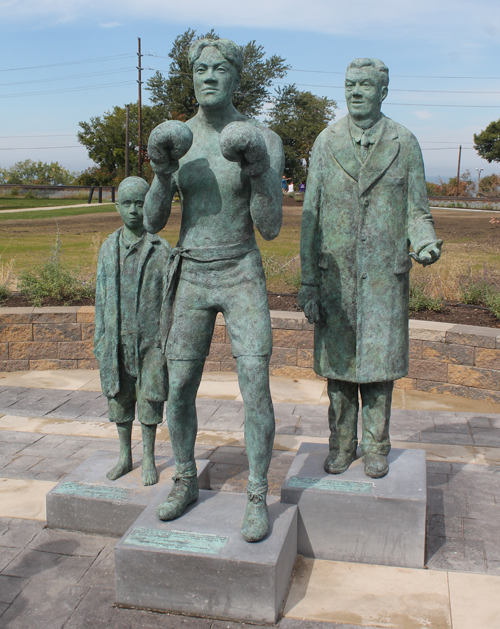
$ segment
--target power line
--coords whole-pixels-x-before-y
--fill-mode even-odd
[[[136,56],[132,53],[124,54],[97,58],[75,61],[52,64],[25,67],[4,69],[0,69],[0,72],[5,72],[27,70],[62,66],[83,64],[88,63],[99,62],[123,58],[128,58]]]
[[[127,67],[125,68],[120,68],[113,70],[100,71],[96,72],[73,75],[68,75],[66,76],[32,80],[15,82],[0,84],[0,87],[4,87],[8,86],[28,84],[50,82],[64,80],[69,80],[97,76],[107,75],[126,72],[135,71],[135,68]]]
[[[38,134],[34,135],[16,135],[4,136],[0,136],[0,139],[23,138],[46,137],[74,137],[77,135],[75,134]]]
[[[125,85],[130,85],[136,83],[133,81],[124,81],[122,82],[112,83],[95,85],[82,87],[69,88],[65,89],[53,90],[34,92],[27,92],[12,94],[0,95],[0,98],[20,97],[37,95],[52,94],[71,92],[82,91],[96,89],[113,87]]]
[[[400,78],[412,78],[435,79],[455,79],[459,80],[463,79],[468,80],[500,80],[500,77],[470,76],[445,76],[423,75],[404,75],[390,74],[391,77]],[[306,70],[291,68],[288,70],[291,71],[309,73],[332,74],[341,75],[345,75],[345,71],[342,72],[336,71]]]
[[[83,148],[88,148],[83,145],[74,145],[70,146],[62,146],[40,147],[10,147],[0,148],[0,150],[33,150],[56,149],[60,149]]]
[[[444,90],[432,90],[410,89],[406,89],[390,88],[389,91],[392,92],[425,93],[435,93],[458,94],[482,94],[480,95],[489,94],[500,94],[500,91],[466,91]],[[329,88],[336,89],[340,89],[344,90],[346,86],[322,85],[293,83],[296,85],[303,87]],[[274,85],[288,85],[288,83],[279,82],[275,82]]]

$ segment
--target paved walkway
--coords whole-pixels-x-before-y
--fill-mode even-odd
[[[25,212],[40,211],[44,211],[62,209],[84,207],[89,207],[89,203],[82,203],[80,204],[70,204],[59,206],[48,206],[28,208],[10,209],[4,210],[0,210],[0,214],[12,213]],[[110,205],[113,203],[110,201],[104,201],[101,205]],[[95,202],[91,205],[97,205]]]
[[[499,629],[500,625],[500,414],[463,409],[461,398],[420,397],[420,409],[393,408],[391,435],[395,446],[426,449],[428,463],[427,570],[415,570],[299,558],[280,627],[286,629],[350,629],[365,627],[456,629]],[[53,486],[97,450],[119,451],[116,430],[106,419],[106,402],[95,383],[97,373],[32,373],[1,374],[0,389],[0,622],[1,628],[133,628],[240,629],[246,625],[113,608],[114,590],[113,539],[45,529],[45,495]],[[197,399],[200,429],[195,456],[210,459],[212,489],[243,492],[249,472],[243,437],[243,409],[231,373],[206,377],[201,390],[218,396]],[[324,383],[318,380],[285,382],[273,380],[276,401],[277,433],[269,476],[271,494],[277,495],[296,450],[303,441],[327,442],[327,409],[324,398]],[[158,454],[172,455],[167,427],[163,424],[158,431]],[[135,459],[141,459],[140,430],[138,426],[133,433]],[[415,397],[409,405],[419,406]]]

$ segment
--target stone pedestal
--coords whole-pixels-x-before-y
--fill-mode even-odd
[[[328,445],[303,443],[299,449],[282,487],[281,502],[298,505],[298,553],[310,557],[322,559],[417,568],[423,568],[425,559],[426,503],[426,453],[422,450],[409,450],[393,449],[388,458],[390,469],[388,475],[381,479],[371,479],[364,474],[364,467],[361,459],[356,460],[347,471],[339,475],[328,475],[323,468],[323,463],[328,453]]]
[[[97,451],[48,493],[46,498],[47,526],[51,528],[58,528],[119,537],[123,535],[159,492],[168,494],[171,488],[174,471],[174,458],[157,456],[156,463],[160,481],[155,485],[143,487],[141,477],[141,461],[135,462],[133,471],[113,482],[106,478],[106,473],[116,464],[118,452]],[[197,460],[199,487],[205,489],[210,489],[209,460]]]
[[[280,503],[277,498],[268,497],[271,531],[263,541],[251,544],[243,539],[240,531],[247,500],[246,495],[223,492],[200,491],[199,499],[177,520],[165,523],[157,519],[155,512],[157,506],[167,495],[167,491],[158,495],[115,546],[116,602],[122,606],[174,612],[191,615],[261,623],[273,623],[277,620],[288,585],[297,552],[297,507]]]

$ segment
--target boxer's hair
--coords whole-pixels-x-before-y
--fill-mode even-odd
[[[208,47],[215,47],[222,55],[236,70],[240,77],[243,66],[243,55],[240,47],[236,45],[233,41],[226,39],[199,39],[190,46],[188,54],[188,60],[192,69],[195,62],[200,56],[203,50]]]
[[[389,84],[389,69],[382,61],[378,59],[363,58],[359,58],[354,60],[348,65],[347,70],[352,68],[373,67],[380,73],[380,79],[383,86],[387,87]]]

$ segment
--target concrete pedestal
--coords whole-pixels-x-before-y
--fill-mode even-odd
[[[112,452],[98,451],[84,462],[48,493],[46,498],[47,526],[51,528],[57,528],[119,537],[123,535],[159,492],[169,494],[172,484],[172,477],[174,473],[174,458],[157,456],[156,463],[160,481],[155,485],[143,487],[141,476],[141,461],[135,462],[133,471],[115,481],[106,478],[106,473],[116,464],[118,453]],[[199,487],[205,489],[210,489],[209,460],[197,460]]]
[[[161,522],[155,515],[156,506],[166,497],[167,492],[159,493],[115,547],[116,601],[120,606],[153,609],[192,615],[260,623],[273,623],[277,620],[288,585],[297,552],[297,510],[295,506],[282,504],[276,498],[268,497],[271,531],[263,541],[251,544],[242,539],[240,530],[247,501],[246,495],[223,492],[200,491],[199,499],[179,519],[169,522]]]
[[[339,475],[328,475],[323,468],[323,463],[328,453],[328,445],[303,443],[299,449],[282,487],[281,502],[298,505],[298,553],[310,557],[322,559],[417,568],[423,568],[425,559],[426,503],[426,453],[422,450],[409,450],[393,449],[388,458],[390,469],[388,475],[381,479],[371,479],[364,474],[364,467],[361,459],[356,460],[347,471]]]

